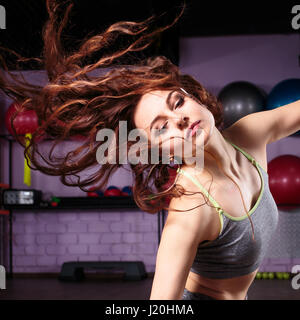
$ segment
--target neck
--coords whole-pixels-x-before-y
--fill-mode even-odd
[[[224,177],[224,172],[230,176],[234,175],[238,175],[238,169],[236,156],[237,154],[235,148],[227,141],[225,139],[220,132],[215,126],[210,136],[204,142],[204,164],[203,162],[204,170],[200,170],[201,173],[207,171],[216,176]],[[189,171],[194,174],[199,173],[199,170],[195,170],[195,164],[190,165],[184,164],[182,168]]]

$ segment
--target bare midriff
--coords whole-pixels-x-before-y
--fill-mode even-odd
[[[201,293],[209,296],[218,300],[244,300],[247,294],[249,288],[254,279],[258,269],[253,272],[249,274],[242,276],[232,278],[228,279],[213,279],[204,277],[191,271],[189,273],[185,287],[188,291]]]

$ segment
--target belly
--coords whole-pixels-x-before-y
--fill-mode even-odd
[[[189,273],[185,287],[188,290],[192,292],[198,292],[212,297],[216,299],[225,300],[244,300],[247,294],[248,289],[253,281],[258,270],[258,269],[253,272],[244,276],[237,277],[228,279],[211,279],[203,277],[191,271]]]

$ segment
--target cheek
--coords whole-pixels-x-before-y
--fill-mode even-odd
[[[203,125],[208,128],[208,127],[213,128],[215,125],[215,120],[213,114],[207,109],[205,109],[204,114],[205,119],[204,120]]]
[[[215,120],[211,112],[210,114],[210,123],[211,125],[210,130],[210,134],[212,132],[215,126]]]

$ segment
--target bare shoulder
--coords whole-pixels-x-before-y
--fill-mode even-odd
[[[244,117],[238,121],[228,128],[222,131],[222,136],[232,142],[252,156],[259,164],[267,172],[267,147],[266,140],[262,139],[260,135],[256,134],[255,130],[251,127],[252,119],[249,117]]]
[[[172,198],[169,205],[168,216],[166,223],[178,223],[183,224],[193,232],[197,233],[199,237],[198,239],[199,243],[205,240],[213,240],[218,236],[220,228],[220,223],[218,215],[215,209],[209,201],[203,195],[199,188],[183,175],[179,175],[177,182],[179,184],[184,188],[187,194],[177,198]]]

